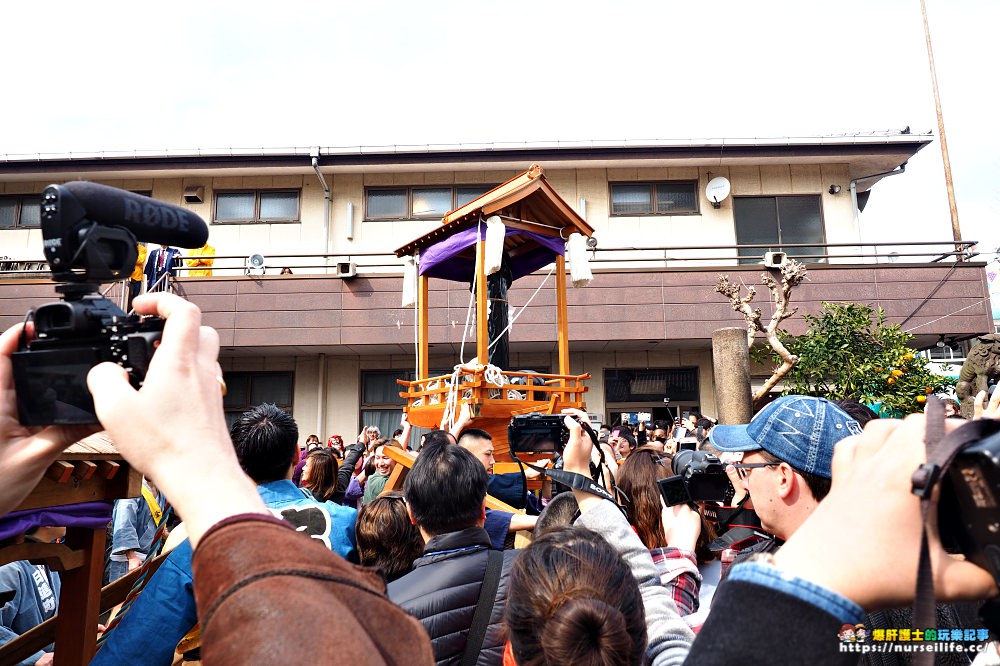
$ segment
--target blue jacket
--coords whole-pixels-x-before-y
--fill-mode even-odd
[[[61,586],[58,573],[49,571],[47,567],[33,565],[26,561],[16,561],[0,567],[0,592],[14,592],[14,597],[0,608],[0,645],[5,644],[56,614]],[[39,651],[19,663],[31,666],[42,656],[43,652]],[[44,651],[51,651],[51,644]]]
[[[176,645],[198,621],[194,595],[191,562],[193,550],[186,539],[170,553],[97,654],[91,665],[138,664],[149,666],[172,664]],[[356,510],[329,502],[318,502],[304,489],[296,488],[291,481],[283,480],[258,485],[258,490],[263,500],[275,515],[295,525],[298,529],[323,542],[335,552],[348,559],[354,559]]]

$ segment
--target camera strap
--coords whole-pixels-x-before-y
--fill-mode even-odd
[[[926,526],[934,487],[960,451],[988,435],[985,421],[971,421],[945,436],[944,403],[932,395],[927,401],[925,434],[926,462],[915,471],[911,478],[911,492],[920,498],[922,527],[921,546],[913,614],[913,628],[936,628],[935,595],[929,545]],[[989,610],[987,604],[980,612],[992,634],[1000,633],[1000,618],[996,613],[984,612]],[[921,652],[913,655],[912,663],[918,666],[928,666],[934,663],[934,652]]]
[[[517,459],[512,452],[511,457],[518,462],[540,473],[548,476],[553,480],[572,489],[586,492],[604,498],[618,505],[616,499],[612,494],[592,479],[583,475],[559,469],[553,469],[538,467],[528,462]]]

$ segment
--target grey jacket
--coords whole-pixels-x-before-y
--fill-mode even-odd
[[[625,516],[610,502],[606,501],[580,516],[575,523],[601,535],[614,547],[628,564],[639,585],[645,609],[648,639],[647,656],[653,666],[664,666],[684,663],[694,640],[694,634],[679,614],[668,590],[660,585],[660,580],[648,549],[643,544],[629,524]]]
[[[47,567],[33,565],[26,561],[16,561],[0,567],[0,592],[14,592],[14,597],[0,608],[0,644],[7,643],[53,616],[57,612],[58,599],[61,587],[58,573],[49,571]],[[33,664],[43,655],[40,650],[20,663],[29,665]],[[50,645],[45,651],[52,651]]]

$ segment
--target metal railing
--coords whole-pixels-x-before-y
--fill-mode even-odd
[[[977,241],[952,241],[873,242],[774,244],[597,247],[592,249],[591,261],[598,270],[611,270],[614,266],[655,268],[695,266],[709,266],[716,261],[720,267],[752,265],[762,260],[766,251],[783,251],[798,261],[835,265],[832,261],[882,264],[910,260],[905,263],[940,263],[949,261],[969,261],[980,255],[975,249]],[[250,268],[248,254],[222,254],[180,258],[213,259],[214,265],[209,267],[179,265],[174,270],[182,279],[188,271],[211,269],[213,276],[292,277],[299,275],[335,274],[337,263],[353,263],[362,273],[381,274],[399,274],[404,261],[389,252],[362,252],[358,253],[295,253],[266,255],[262,269]],[[15,260],[0,256],[0,277],[49,278],[48,263],[37,260]],[[809,250],[820,247],[825,252],[798,254],[795,250]],[[290,269],[293,274],[282,276],[281,269]],[[746,250],[759,251],[749,255]]]

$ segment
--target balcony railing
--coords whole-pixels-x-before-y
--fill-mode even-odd
[[[940,263],[971,260],[980,255],[975,248],[977,241],[914,241],[910,242],[852,242],[846,243],[769,245],[765,244],[635,247],[597,247],[593,249],[591,261],[596,271],[645,268],[687,268],[713,266],[726,267],[753,265],[754,255],[759,254],[761,262],[766,251],[784,251],[797,260],[807,263],[827,264]],[[199,255],[199,259],[214,259],[213,276],[280,276],[284,268],[293,271],[287,276],[336,274],[338,264],[353,264],[360,273],[384,274],[400,274],[404,262],[391,253],[291,253],[267,255],[261,268],[250,267],[250,255],[240,254]],[[48,264],[40,259],[18,260],[0,256],[0,278],[48,278]],[[204,270],[204,267],[179,266],[176,271],[182,278],[189,270]],[[795,250],[822,248],[822,253],[797,254]]]

